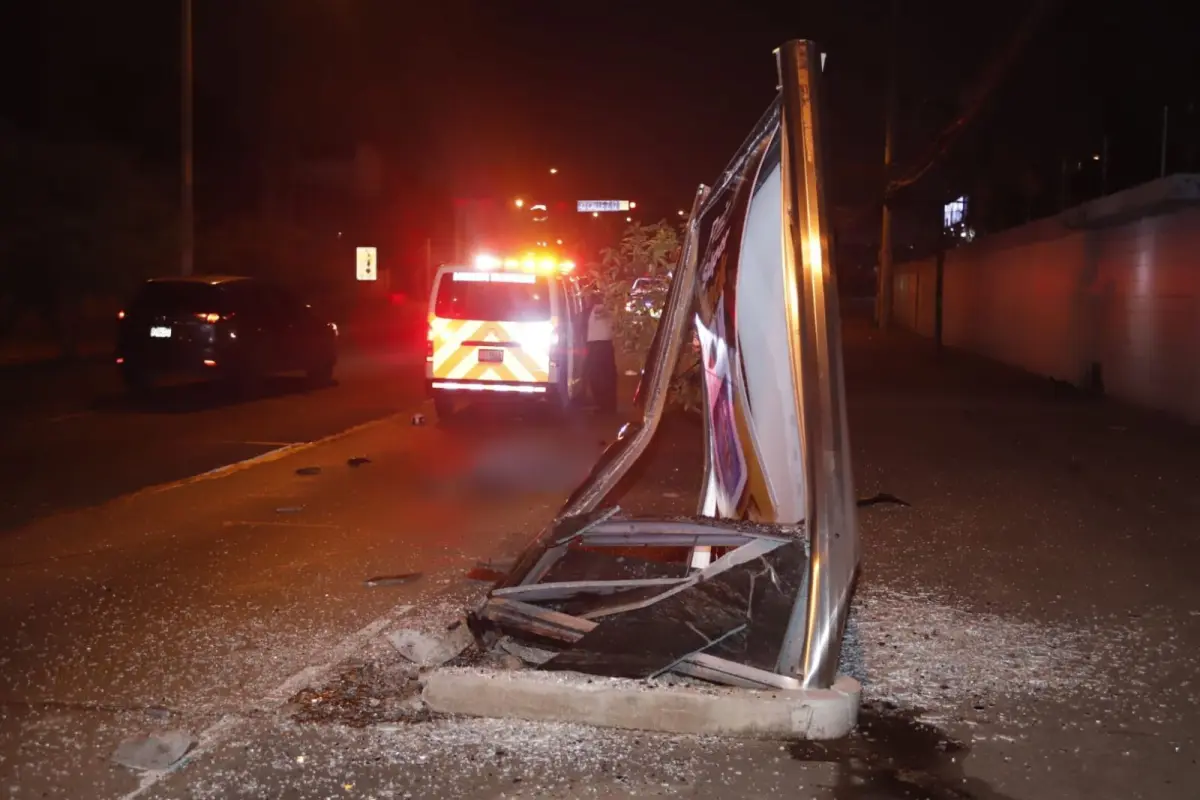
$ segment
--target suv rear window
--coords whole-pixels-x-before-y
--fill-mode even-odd
[[[227,300],[220,286],[199,282],[169,281],[145,283],[135,298],[132,308],[133,313],[152,313],[161,314],[184,313],[217,313],[225,311]]]
[[[550,288],[546,277],[519,274],[463,272],[459,273],[445,273],[440,277],[433,313],[440,318],[466,320],[518,321],[543,321],[551,319]]]

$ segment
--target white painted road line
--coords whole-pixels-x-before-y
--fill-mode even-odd
[[[345,526],[332,523],[307,522],[303,521],[268,521],[260,520],[256,521],[248,520],[227,520],[222,523],[223,527],[261,527],[265,526],[276,527],[296,527],[330,529],[340,529]]]
[[[224,477],[255,466],[279,460],[289,455],[333,442],[352,435],[402,419],[405,413],[393,414],[352,427],[335,434],[307,442],[292,443],[243,460],[231,463],[193,476],[170,482],[147,487],[123,496],[117,499],[124,501],[151,494],[156,494],[200,482]]]

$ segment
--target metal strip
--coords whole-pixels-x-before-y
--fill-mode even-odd
[[[650,534],[628,533],[608,533],[596,532],[583,535],[580,540],[583,545],[594,547],[676,547],[694,549],[708,549],[712,547],[739,547],[756,538],[732,533],[654,533]]]
[[[703,569],[694,572],[679,584],[651,598],[641,601],[604,608],[581,616],[586,619],[596,619],[647,607],[687,589],[693,585],[734,567],[764,556],[785,545],[787,542],[756,539],[727,553]]]
[[[639,387],[639,404],[643,410],[641,426],[629,425],[631,435],[620,438],[611,445],[586,479],[573,493],[559,513],[559,518],[589,512],[598,507],[642,456],[656,432],[665,405],[670,382],[676,368],[684,329],[694,301],[696,268],[698,253],[698,217],[696,212],[707,195],[702,186],[696,195],[678,265],[672,279],[667,305],[660,319],[655,344],[648,356],[644,376]],[[642,386],[648,389],[643,395]]]
[[[494,598],[516,599],[525,602],[541,602],[567,599],[583,594],[606,595],[639,588],[668,587],[681,583],[688,578],[656,578],[648,579],[574,581],[565,581],[529,584],[496,589],[491,593]]]
[[[657,519],[614,519],[610,518],[597,523],[557,542],[563,543],[577,537],[588,538],[600,535],[631,535],[645,538],[649,541],[658,541],[654,537],[672,535],[738,537],[744,542],[756,538],[762,538],[780,541],[790,541],[795,538],[782,533],[776,533],[768,526],[751,523],[714,520],[710,523],[687,520]]]
[[[598,623],[550,610],[540,608],[534,605],[515,600],[497,598],[488,600],[479,611],[480,616],[501,627],[516,627],[538,636],[570,644],[574,643],[596,627]]]
[[[597,517],[570,535],[551,545],[544,544],[557,527],[558,519],[539,535],[536,545],[545,547],[532,567],[522,575],[509,575],[502,586],[523,585],[535,583],[541,580],[560,559],[566,554],[569,544],[574,538],[619,513],[621,507],[615,506],[598,513]],[[527,559],[531,549],[522,554],[522,560]]]
[[[797,679],[744,665],[704,653],[699,653],[690,656],[672,669],[676,673],[730,686],[760,690],[798,690],[803,688]]]

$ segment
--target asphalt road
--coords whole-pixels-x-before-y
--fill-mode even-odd
[[[36,365],[0,370],[0,542],[6,531],[50,513],[93,505],[150,486],[196,475],[297,443],[310,442],[415,405],[422,399],[423,353],[399,349],[354,351],[343,354],[334,385],[310,390],[299,376],[272,378],[258,397],[245,399],[210,383],[175,384],[161,387],[147,402],[132,402],[122,389],[114,369],[106,361]]]
[[[868,729],[860,737],[824,748],[594,732],[586,728],[459,720],[385,727],[371,724],[392,712],[402,668],[384,634],[406,626],[435,629],[458,615],[480,588],[461,579],[476,560],[509,554],[544,524],[592,463],[620,420],[584,416],[562,421],[540,413],[468,415],[460,426],[415,427],[395,418],[221,477],[39,519],[8,531],[0,551],[0,794],[21,797],[219,798],[306,797],[624,797],[636,793],[700,798],[801,796],[832,800],[917,796],[979,800],[1192,799],[1199,781],[1200,592],[1194,577],[1200,546],[1195,474],[1200,474],[1200,436],[1185,426],[1103,402],[968,357],[934,356],[924,344],[851,326],[846,365],[858,493],[891,492],[913,506],[862,510],[863,569],[842,668],[864,681]],[[212,418],[212,438],[315,416],[328,420],[384,400],[385,387],[407,385],[371,364],[337,389],[179,414],[136,412],[142,439],[169,435],[161,418]],[[701,450],[697,429],[681,422],[667,431],[651,465],[621,504],[634,511],[679,514],[693,509]],[[122,739],[165,729],[186,730],[200,739],[192,762],[174,773],[139,775],[108,761]],[[415,573],[408,583],[368,588],[366,578]],[[314,439],[321,432],[306,430],[278,440]]]
[[[107,764],[107,755],[125,736],[165,727],[212,735],[227,717],[279,705],[321,672],[313,667],[355,657],[412,605],[424,606],[456,583],[474,563],[529,537],[589,469],[617,420],[583,415],[570,421],[520,409],[466,410],[455,427],[411,426],[408,416],[386,417],[344,435],[209,480],[185,482],[85,509],[48,516],[7,532],[0,558],[0,787],[12,797],[118,797],[138,789],[138,776]],[[166,479],[165,470],[187,471],[178,454],[193,448],[195,470],[243,454],[222,442],[272,436],[286,442],[314,438],[393,410],[413,395],[402,371],[389,376],[373,361],[357,379],[352,371],[336,389],[178,415],[131,414],[123,431],[141,442],[123,463],[148,462],[140,472],[131,468],[127,486]],[[367,578],[417,573],[411,584],[367,587]],[[106,438],[103,411],[79,419],[97,439]],[[86,475],[103,475],[104,463],[92,463]],[[188,434],[203,419],[202,433]],[[64,435],[60,453],[72,446]],[[180,441],[151,442],[171,435]]]

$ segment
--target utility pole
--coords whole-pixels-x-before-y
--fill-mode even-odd
[[[1104,134],[1102,141],[1101,162],[1101,195],[1107,195],[1108,191],[1109,143],[1108,134]]]
[[[193,166],[194,162],[193,103],[194,78],[193,53],[192,0],[182,0],[181,47],[181,239],[181,275],[186,276],[193,274],[194,262],[194,183]]]
[[[1060,193],[1059,211],[1066,210],[1070,201],[1070,179],[1068,158],[1064,156],[1061,162]]]
[[[892,0],[891,24],[885,106],[884,187],[876,303],[876,322],[879,329],[885,330],[889,327],[892,313],[893,281],[893,261],[891,191],[894,134],[898,102],[898,31],[900,16],[900,0]]]
[[[1164,105],[1163,109],[1160,154],[1160,178],[1165,177],[1167,168],[1167,156],[1169,112],[1169,107]]]

